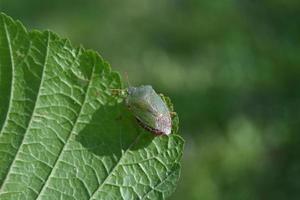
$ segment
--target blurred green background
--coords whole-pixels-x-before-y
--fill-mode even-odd
[[[114,69],[119,71],[124,75],[127,71],[131,85],[151,84],[159,91],[171,97],[181,120],[181,133],[187,142],[184,155],[181,179],[177,189],[170,199],[177,200],[216,200],[220,199],[231,200],[273,200],[300,199],[300,92],[298,86],[300,82],[300,1],[292,0],[224,0],[220,1],[202,0],[131,0],[127,1],[107,0],[53,0],[49,1],[33,0],[0,0],[0,10],[21,21],[31,29],[49,29],[71,40],[76,45],[82,44],[86,47],[99,51],[104,58],[109,61]]]

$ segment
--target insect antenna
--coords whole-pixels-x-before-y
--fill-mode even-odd
[[[126,97],[128,92],[128,90],[127,89],[123,89],[122,85],[121,88],[110,88],[111,94],[114,95],[120,96],[122,97]],[[125,72],[126,82],[125,82],[127,86],[126,88],[128,88],[130,86],[129,77],[128,79],[128,74],[129,73]]]
[[[129,81],[129,77],[127,72],[125,72],[125,76],[127,85],[127,88],[131,86],[130,82]]]

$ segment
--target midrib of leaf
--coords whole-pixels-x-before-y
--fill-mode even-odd
[[[89,79],[83,102],[78,115],[77,116],[75,120],[74,126],[72,128],[63,147],[62,146],[61,150],[57,156],[57,159],[56,159],[51,171],[50,172],[46,178],[46,180],[42,186],[42,187],[36,198],[37,200],[40,199],[46,188],[47,187],[50,180],[57,167],[57,165],[61,159],[61,157],[72,135],[73,133],[74,135],[74,131],[77,126],[78,122],[83,110],[85,103],[86,105],[87,100],[87,96],[88,96],[92,80],[95,70],[95,65],[93,65],[91,75],[89,78]]]
[[[111,176],[120,165],[122,161],[125,157],[129,149],[133,147],[134,144],[136,144],[142,135],[142,133],[139,133],[135,139],[133,141],[126,149],[122,154],[119,160],[118,160],[113,168],[104,179],[103,181],[98,187],[92,194],[89,199],[90,200],[94,199],[95,198],[97,193],[99,192],[97,191],[101,191],[102,187],[104,186]]]
[[[12,71],[11,76],[12,76],[11,81],[10,93],[9,100],[8,108],[7,110],[5,119],[0,131],[0,137],[3,133],[4,129],[7,125],[9,118],[8,120],[8,116],[11,111],[11,106],[13,98],[14,90],[15,87],[14,86],[15,77],[14,76],[15,66],[12,49],[10,36],[8,32],[6,22],[3,16],[0,18],[2,18],[4,26],[6,37],[8,45],[9,52],[11,64]],[[1,190],[1,184],[0,186],[0,192]]]
[[[4,179],[0,188],[0,194],[1,194],[3,187],[6,183],[8,177],[10,173],[11,169],[15,162],[21,148],[21,146],[23,143],[25,137],[29,130],[29,128],[31,125],[33,117],[34,114],[36,109],[36,105],[39,99],[39,95],[38,95],[40,92],[42,83],[44,82],[44,78],[45,72],[46,67],[49,54],[49,46],[50,38],[50,34],[48,31],[47,44],[46,49],[44,62],[43,65],[43,69],[41,77],[40,85],[39,86],[37,95],[36,100],[34,106],[34,108],[31,114],[29,122],[27,126],[26,132],[24,134],[21,140],[21,142],[13,159],[13,160],[9,166],[9,167]],[[5,29],[7,32],[6,26],[5,24]]]

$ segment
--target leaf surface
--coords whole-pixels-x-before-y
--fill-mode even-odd
[[[183,139],[175,133],[177,129],[169,136],[156,137],[139,127],[134,118],[124,106],[121,99],[111,93],[111,88],[121,88],[121,81],[118,73],[112,71],[109,65],[94,51],[73,47],[68,40],[62,39],[50,31],[41,32],[35,31],[28,32],[20,22],[13,20],[4,14],[0,14],[0,199],[22,200],[45,199],[81,200],[96,199],[164,199],[174,191],[179,177],[180,169],[180,161],[183,149]],[[174,126],[178,126],[176,118]]]

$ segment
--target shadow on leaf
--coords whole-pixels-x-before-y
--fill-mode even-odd
[[[135,119],[122,103],[111,106],[103,106],[95,112],[91,121],[76,137],[76,140],[82,144],[86,148],[90,151],[97,155],[101,156],[105,156],[120,157],[124,151],[128,150],[126,149],[135,150],[145,148],[150,144],[154,137],[153,135],[146,131],[138,125]]]

